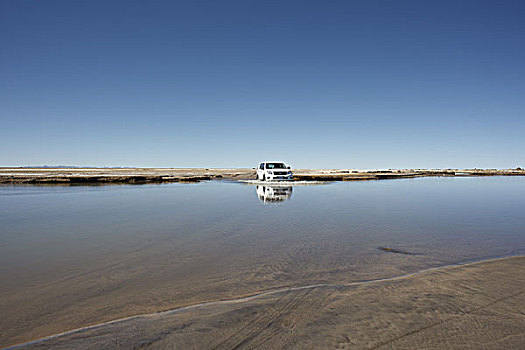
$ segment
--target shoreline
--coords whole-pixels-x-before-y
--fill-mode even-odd
[[[169,169],[159,168],[28,168],[0,167],[0,184],[53,184],[60,185],[125,184],[164,183],[183,182],[195,182],[226,179],[231,180],[250,180],[255,178],[255,169],[245,168],[173,168]],[[467,177],[490,176],[525,176],[525,170],[517,168],[515,169],[403,169],[373,170],[339,169],[294,169],[293,181],[360,181],[428,177]]]
[[[279,295],[308,290],[327,289],[345,289],[353,287],[364,287],[375,285],[383,286],[391,282],[398,282],[402,281],[415,283],[420,279],[427,278],[433,274],[454,274],[457,270],[468,269],[480,269],[483,276],[488,265],[504,265],[510,261],[525,266],[525,255],[511,255],[506,256],[463,262],[447,265],[429,268],[407,274],[391,277],[345,283],[325,283],[276,289],[276,290],[254,292],[250,294],[229,299],[202,302],[157,312],[135,315],[78,328],[43,337],[22,343],[15,344],[1,348],[5,350],[16,349],[39,344],[54,340],[84,332],[95,331],[107,326],[116,326],[127,323],[137,321],[144,321],[185,313],[208,307],[223,306],[246,303]],[[391,340],[377,345],[379,347],[391,342]],[[504,268],[496,268],[496,270],[501,270]],[[522,291],[516,295],[524,293]],[[49,346],[53,347],[53,343]]]

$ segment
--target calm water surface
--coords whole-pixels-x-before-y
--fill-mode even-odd
[[[466,260],[521,253],[525,252],[525,178],[491,177],[487,178],[429,178],[402,180],[335,183],[315,186],[287,187],[256,186],[225,182],[132,186],[57,187],[33,186],[0,186],[0,263],[3,281],[20,268],[40,268],[47,264],[68,263],[94,255],[113,254],[122,247],[132,247],[138,244],[155,244],[157,240],[164,242],[190,237],[224,241],[231,237],[227,244],[244,250],[249,246],[264,246],[274,239],[282,242],[314,239],[329,245],[333,239],[347,246],[348,252],[374,249],[380,246],[389,246],[424,255],[447,263]]]
[[[230,182],[207,182],[196,184],[182,184],[61,187],[57,186],[1,186],[0,194],[0,313],[5,315],[2,325],[4,333],[12,336],[30,328],[39,334],[137,313],[169,308],[194,302],[237,296],[259,290],[324,282],[341,282],[393,276],[430,267],[506,255],[525,253],[525,179],[518,177],[487,177],[483,178],[432,178],[336,183],[312,186],[272,187]],[[414,255],[383,252],[378,247],[388,247],[408,252]],[[83,314],[72,320],[71,313]]]

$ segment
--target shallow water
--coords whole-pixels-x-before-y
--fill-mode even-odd
[[[429,178],[335,183],[313,186],[289,186],[216,181],[196,184],[178,184],[62,187],[58,186],[0,186],[0,281],[0,333],[5,334],[4,345],[77,327],[134,314],[165,309],[199,302],[239,296],[263,290],[320,283],[340,283],[395,276],[430,267],[500,256],[525,253],[525,179],[518,177],[482,177],[478,178]]]

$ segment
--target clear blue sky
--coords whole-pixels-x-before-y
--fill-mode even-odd
[[[255,166],[259,160],[282,159],[297,167],[323,168],[502,167],[525,166],[525,1],[192,1],[53,1],[1,0],[0,17],[0,165],[60,165],[195,167],[228,167]]]

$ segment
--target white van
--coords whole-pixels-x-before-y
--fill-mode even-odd
[[[283,162],[261,162],[257,170],[257,180],[267,181],[280,180],[292,180],[293,175],[290,166],[286,166]]]

